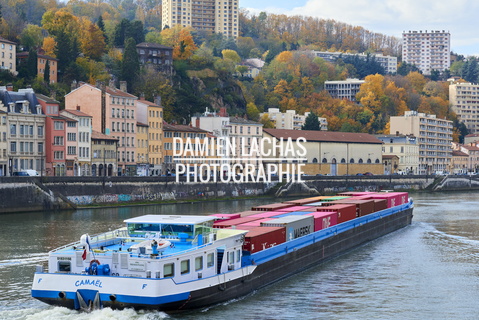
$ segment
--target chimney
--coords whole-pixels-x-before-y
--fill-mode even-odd
[[[146,94],[142,93],[140,95],[140,100],[145,100],[145,95]]]
[[[11,83],[6,85],[6,90],[9,91],[13,91],[13,86]]]
[[[396,131],[396,136],[399,136],[399,131]]]
[[[110,80],[109,81],[109,85],[108,86],[113,89],[116,89],[115,85],[115,81],[112,79]]]
[[[198,116],[196,119],[196,125],[195,125],[198,129],[200,126],[200,120]]]
[[[75,90],[78,86],[77,85],[77,81],[75,80],[73,80],[71,86],[71,91]]]
[[[78,104],[76,107],[77,112],[78,111],[80,111],[80,106]]]
[[[222,117],[227,117],[228,115],[226,109],[226,107],[221,107],[219,112],[219,116]]]
[[[127,93],[127,82],[125,81],[120,81],[120,90],[126,93]]]

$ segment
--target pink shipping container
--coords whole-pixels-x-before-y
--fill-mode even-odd
[[[305,206],[295,206],[286,208],[280,209],[276,210],[278,211],[285,212],[290,212],[299,211],[305,209],[311,209],[311,207]]]
[[[256,214],[252,215],[248,216],[250,217],[261,218],[269,218],[286,213],[282,211],[268,211],[266,212],[257,212]]]
[[[326,212],[335,211],[338,213],[337,220],[337,224],[342,223],[356,218],[356,206],[353,204],[338,204],[334,205],[325,207],[318,207],[317,210],[319,212]]]
[[[294,204],[286,203],[275,203],[273,204],[264,205],[260,206],[252,207],[252,210],[257,211],[273,211],[277,210],[294,206]]]
[[[337,224],[337,212],[332,211],[330,212],[318,212],[308,213],[305,215],[312,215],[314,219],[314,231],[316,231],[324,229]]]
[[[213,214],[209,215],[212,216],[216,217],[221,220],[227,220],[239,218],[242,216],[238,213],[234,213],[228,214],[216,213],[218,214]]]
[[[235,226],[239,229],[244,229],[241,227],[251,227],[249,228],[256,227],[260,227],[262,222],[266,222],[275,219],[273,218],[262,218],[264,219],[260,219],[249,222]]]
[[[258,213],[258,211],[249,210],[247,211],[238,212],[238,215],[239,213],[241,217],[245,217],[253,215]]]
[[[238,225],[257,220],[262,219],[259,217],[244,217],[240,218],[227,220],[221,220],[214,222],[213,227],[216,228],[230,228]]]
[[[245,241],[243,246],[243,250],[249,251],[253,253],[272,247],[285,242],[286,236],[286,232],[284,227],[256,227],[248,232],[245,236]]]
[[[370,195],[377,193],[375,192],[360,192],[353,191],[349,192],[343,192],[338,194],[338,196],[350,196],[352,197]]]
[[[399,203],[396,204],[399,205],[404,204],[408,202],[408,193],[406,192],[392,192],[389,194],[394,194],[398,196]]]
[[[376,194],[371,196],[371,199],[386,199],[387,201],[387,207],[389,208],[402,204],[401,202],[403,201],[404,197],[405,196],[400,193],[378,193]]]

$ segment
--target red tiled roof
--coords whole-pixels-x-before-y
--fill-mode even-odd
[[[277,129],[264,129],[263,131],[272,136],[277,138],[281,138],[285,139],[292,138],[292,140],[296,140],[299,138],[304,138],[308,141],[323,142],[345,142],[349,143],[372,144],[383,144],[383,142],[370,134],[362,133],[339,132],[325,131],[299,130]]]
[[[105,92],[111,95],[118,96],[126,97],[131,98],[137,98],[137,97],[133,95],[116,88],[112,88],[107,86],[105,89]]]
[[[452,156],[461,156],[468,157],[469,155],[461,151],[457,150],[453,150],[452,152]]]
[[[160,106],[153,102],[143,99],[140,99],[137,101],[147,105],[156,107],[160,107]]]
[[[87,117],[93,117],[83,112],[78,110],[69,109],[65,109],[61,111],[67,112],[74,115],[78,116]]]
[[[118,141],[120,139],[107,135],[106,135],[97,131],[93,130],[92,131],[91,139],[104,140],[114,140]]]

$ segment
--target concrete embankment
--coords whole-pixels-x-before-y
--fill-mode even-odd
[[[458,176],[441,177],[427,176],[350,176],[346,177],[323,176],[319,177],[305,177],[303,182],[296,183],[275,181],[268,183],[191,183],[184,181],[175,182],[175,178],[141,177],[0,177],[0,213],[27,211],[58,210],[73,209],[79,206],[151,203],[182,201],[195,201],[268,195],[281,197],[290,196],[303,196],[334,193],[353,190],[376,191],[387,189],[392,190],[460,190],[479,189],[479,180],[474,177]]]

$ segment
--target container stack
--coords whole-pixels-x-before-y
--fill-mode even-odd
[[[228,228],[248,231],[245,235],[243,250],[250,253],[254,253],[274,246],[348,221],[399,205],[405,204],[409,201],[407,192],[360,192],[352,191],[341,193],[335,196],[318,196],[253,207],[249,211],[227,214],[213,214],[217,219],[214,224],[213,228]]]

